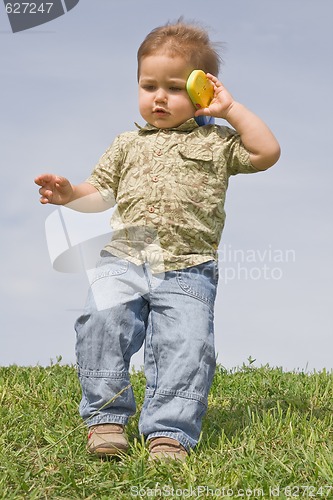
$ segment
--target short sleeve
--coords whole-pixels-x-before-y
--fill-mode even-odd
[[[91,174],[86,181],[94,186],[100,193],[104,200],[108,202],[116,200],[120,175],[121,161],[121,154],[119,144],[119,135],[105,152],[100,159]]]
[[[253,166],[250,160],[250,155],[249,151],[245,148],[242,142],[239,134],[234,130],[228,127],[223,127],[225,132],[224,147],[224,155],[226,160],[227,166],[227,170],[229,175],[235,175],[241,173],[255,173],[260,171]]]

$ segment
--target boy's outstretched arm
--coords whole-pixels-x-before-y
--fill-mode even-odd
[[[35,178],[35,183],[40,186],[39,192],[41,196],[39,201],[43,204],[49,204],[62,205],[77,211],[84,212],[100,212],[106,210],[115,204],[115,200],[111,200],[110,203],[106,202],[102,197],[99,191],[93,186],[86,182],[76,185],[72,185],[69,180],[63,177],[52,174],[43,174]]]
[[[216,77],[207,73],[208,78],[212,81],[214,85],[215,95],[209,107],[197,111],[195,116],[204,115],[209,115],[227,120],[230,124],[239,134],[243,144],[250,154],[250,159],[253,166],[259,170],[265,170],[274,165],[278,160],[280,156],[280,146],[273,134],[265,123],[256,115],[241,104],[234,100],[230,94]]]

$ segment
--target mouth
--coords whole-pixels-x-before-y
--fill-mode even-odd
[[[168,111],[163,108],[159,107],[157,107],[153,109],[153,113],[158,116],[165,116],[171,114]]]

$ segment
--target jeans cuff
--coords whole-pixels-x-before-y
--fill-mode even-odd
[[[188,452],[192,448],[197,444],[194,440],[190,439],[182,433],[177,432],[163,431],[159,431],[161,432],[156,432],[152,433],[147,436],[147,440],[150,440],[154,438],[161,437],[166,437],[177,440]]]
[[[107,414],[109,415],[98,415],[85,421],[86,425],[89,427],[96,425],[103,424],[117,424],[126,425],[128,422],[128,417],[126,416]]]

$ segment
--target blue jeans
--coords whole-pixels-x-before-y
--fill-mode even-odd
[[[114,256],[106,252],[102,252],[100,261],[93,272],[86,308],[75,324],[77,335],[76,351],[79,377],[82,389],[82,399],[80,405],[80,414],[89,426],[104,423],[119,423],[125,425],[136,410],[134,395],[131,386],[111,402],[109,401],[129,384],[129,366],[131,357],[144,344],[144,368],[146,379],[145,396],[139,423],[139,431],[148,439],[159,436],[166,436],[177,440],[188,450],[198,442],[202,420],[207,408],[207,400],[216,365],[214,343],[214,305],[218,275],[217,264],[214,260],[192,267],[153,275],[147,263],[140,266]]]

